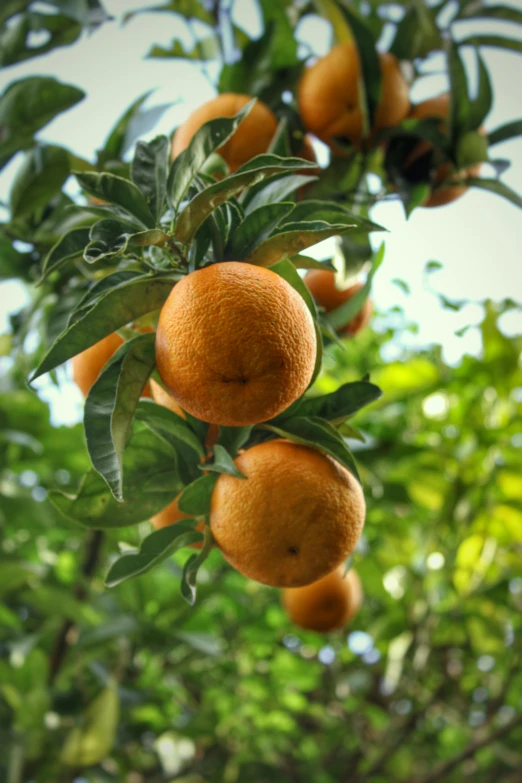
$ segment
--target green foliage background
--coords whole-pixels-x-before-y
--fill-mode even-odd
[[[444,363],[441,345],[423,351],[399,348],[407,325],[399,312],[377,314],[375,326],[341,347],[330,343],[315,389],[324,394],[370,373],[385,395],[356,416],[354,423],[366,440],[353,446],[369,506],[366,526],[353,562],[366,591],[363,608],[349,629],[325,636],[295,630],[281,608],[279,591],[243,579],[214,551],[199,571],[198,603],[192,608],[181,597],[178,586],[188,552],[179,552],[149,573],[107,590],[103,583],[119,547],[137,546],[150,531],[149,523],[92,532],[63,519],[46,498],[57,487],[73,495],[89,465],[82,427],[52,427],[47,405],[25,387],[26,376],[64,326],[67,313],[79,299],[72,285],[34,289],[44,255],[67,229],[88,225],[85,213],[66,211],[73,200],[61,190],[71,170],[128,173],[129,122],[143,111],[140,97],[108,138],[94,163],[76,158],[70,150],[39,144],[35,135],[55,115],[83,98],[78,88],[35,77],[12,87],[0,98],[1,166],[21,150],[27,150],[10,197],[10,217],[0,232],[0,273],[25,281],[32,297],[26,312],[13,316],[11,333],[1,336],[0,351],[16,360],[0,394],[0,594],[0,774],[8,783],[139,782],[221,783],[277,781],[379,783],[394,781],[519,781],[522,762],[522,681],[520,676],[522,596],[522,484],[520,478],[521,340],[503,335],[498,318],[514,304],[483,302],[480,357],[465,356],[455,367]],[[276,104],[282,89],[294,85],[299,69],[290,25],[294,3],[261,3],[268,34],[253,43],[233,31],[250,68],[224,66],[219,88],[246,90]],[[106,18],[97,0],[47,3],[59,13],[47,17],[25,0],[12,0],[0,10],[2,66],[7,67],[42,53],[26,45],[29,31],[48,30],[51,47],[74,43],[84,27],[94,28]],[[420,3],[404,3],[406,13],[397,29],[392,50],[405,59],[421,57],[443,45],[433,14]],[[152,56],[205,59],[218,53],[221,43],[214,32],[190,51],[174,41],[171,51],[152,50]],[[521,22],[515,8],[461,2],[455,21],[473,16]],[[352,192],[349,165],[332,167],[318,190]],[[166,5],[164,9],[214,25],[206,5],[186,0]],[[378,3],[353,5],[375,37],[380,33]],[[347,20],[334,14],[335,3],[319,2],[341,37]],[[520,134],[520,122],[490,134],[490,144]],[[490,37],[489,45],[517,49],[515,40]],[[496,181],[488,186],[516,203],[519,198]],[[404,193],[406,210],[415,207],[418,194]],[[345,244],[346,258],[358,258],[354,245]],[[33,251],[20,251],[15,240],[32,243]],[[367,259],[369,246],[360,241],[360,258]],[[31,336],[36,350],[27,350],[26,336]],[[398,357],[387,361],[391,345]]]

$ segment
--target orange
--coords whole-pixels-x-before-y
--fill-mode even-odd
[[[308,271],[305,276],[304,281],[316,301],[327,313],[339,307],[354,296],[362,287],[362,283],[357,283],[345,289],[338,289],[335,284],[335,273],[328,270],[313,269]],[[373,311],[373,303],[367,298],[359,311],[340,332],[353,336],[368,324]]]
[[[273,440],[250,447],[233,461],[240,472],[248,478],[243,479],[224,474],[219,476],[211,498],[210,526],[217,545],[228,562],[244,575],[264,584],[280,587],[296,587],[309,584],[323,577],[343,562],[354,549],[362,531],[365,517],[365,502],[361,487],[352,474],[332,458],[315,449],[283,440]]]
[[[252,158],[267,151],[277,128],[277,119],[270,109],[258,99],[253,108],[231,138],[217,150],[227,163],[232,173]],[[214,119],[235,116],[252,98],[248,96],[232,93],[224,93],[198,107],[175,132],[172,150],[172,159],[176,158],[181,152],[187,148],[196,132],[207,122]]]
[[[453,185],[437,188],[452,176],[452,164],[447,161],[439,164],[431,174],[433,187],[435,188],[422,205],[431,208],[446,205],[460,198],[469,189],[465,186]],[[440,130],[444,132],[447,128],[447,123],[450,107],[450,93],[443,93],[435,97],[422,102],[414,106],[411,111],[410,116],[417,119],[438,118],[442,120],[439,126]],[[406,161],[406,177],[408,172],[407,167],[411,166],[421,158],[431,153],[433,147],[428,142],[420,141]],[[479,175],[481,167],[479,162],[458,172],[458,176],[465,178]]]
[[[123,343],[125,341],[115,332],[114,332],[72,358],[72,372],[74,381],[80,389],[84,397],[87,397],[90,389],[99,376],[101,371],[105,365]],[[141,396],[146,397],[150,397],[151,395],[149,382],[147,382]],[[149,327],[139,330],[143,332],[154,331]]]
[[[301,296],[281,277],[270,270],[245,263],[232,261],[210,265],[188,275],[174,287],[160,313],[156,338],[156,362],[162,381],[178,405],[195,417],[210,423],[233,426],[244,426],[265,421],[279,414],[304,393],[313,375],[316,353],[316,337],[312,317]]]
[[[341,628],[351,621],[358,611],[362,603],[363,593],[361,582],[357,573],[352,568],[344,577],[345,569],[344,564],[323,578],[307,586],[294,588],[286,588],[282,594],[283,605],[293,623],[303,629],[321,632],[325,632]]]
[[[150,379],[151,396],[156,403],[167,408],[183,419],[187,419],[185,413],[175,401],[168,392],[164,390],[162,386],[154,380]],[[212,449],[217,442],[219,435],[219,426],[212,424],[209,428],[206,436],[205,445],[208,449]]]
[[[363,119],[359,104],[359,90],[360,68],[357,50],[354,42],[343,42],[332,48],[330,52],[304,71],[298,87],[298,100],[300,116],[306,128],[327,144],[337,155],[347,155],[345,151],[334,142],[336,137],[343,138],[356,147],[360,147],[363,139]],[[401,72],[397,59],[390,53],[380,53],[379,57],[382,75],[382,85],[381,98],[375,112],[372,133],[397,125],[407,116],[410,106],[408,85]]]
[[[185,514],[179,510],[177,503],[178,504],[179,494],[170,504],[157,514],[150,518],[151,523],[156,530],[166,527],[184,519],[193,518],[189,515]],[[202,520],[195,527],[196,530],[202,532],[204,528],[204,521]],[[190,545],[193,549],[201,549],[203,544],[201,541]]]

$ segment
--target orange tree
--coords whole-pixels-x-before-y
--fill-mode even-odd
[[[384,597],[375,569],[391,599],[399,599],[409,586],[420,594],[403,617],[388,609],[382,639],[388,666],[364,693],[356,743],[345,750],[326,713],[307,712],[315,699],[338,698],[337,717],[354,716],[356,687],[338,671],[332,683],[305,681],[306,703],[290,697],[263,727],[264,696],[256,718],[239,710],[248,732],[233,722],[234,705],[221,687],[214,713],[203,708],[217,684],[195,694],[198,718],[234,726],[239,739],[229,747],[193,722],[190,760],[203,780],[215,765],[233,781],[246,773],[256,780],[281,765],[282,778],[306,779],[307,762],[315,769],[312,779],[338,780],[348,765],[360,781],[413,774],[415,754],[400,754],[401,739],[417,729],[422,711],[444,703],[442,684],[419,685],[431,648],[450,675],[459,665],[436,621],[442,605],[458,617],[460,599],[498,578],[517,592],[516,569],[505,548],[518,538],[512,472],[504,471],[498,518],[511,520],[514,532],[507,539],[484,518],[458,545],[456,562],[433,548],[436,537],[418,539],[420,553],[453,568],[451,590],[440,583],[429,601],[430,576],[415,581],[417,565],[409,548],[398,548],[398,563],[387,548],[398,541],[370,531],[360,540],[365,513],[359,474],[347,442],[364,437],[347,420],[381,395],[367,374],[380,367],[379,340],[362,350],[340,343],[336,333],[355,333],[368,319],[368,296],[384,250],[373,251],[367,235],[383,230],[368,217],[372,203],[399,196],[409,214],[415,207],[448,203],[470,186],[486,188],[520,205],[520,198],[497,178],[477,178],[479,163],[506,168],[490,158],[490,147],[521,132],[517,121],[489,133],[482,128],[492,102],[492,87],[479,51],[482,44],[518,48],[510,38],[483,36],[454,43],[462,19],[495,17],[519,23],[517,9],[460,4],[441,25],[446,3],[429,8],[414,3],[395,24],[391,50],[379,56],[376,45],[387,20],[375,3],[348,6],[324,0],[316,5],[260,2],[265,32],[252,42],[235,28],[227,4],[176,3],[158,10],[200,20],[210,31],[191,51],[152,49],[153,56],[224,57],[217,88],[223,94],[177,130],[172,145],[164,135],[127,149],[131,121],[144,113],[140,97],[113,129],[94,163],[34,138],[41,127],[84,97],[79,89],[43,76],[13,82],[0,99],[3,166],[20,150],[28,150],[14,177],[1,236],[3,276],[23,279],[31,288],[32,304],[12,321],[12,386],[51,372],[71,358],[85,397],[84,429],[90,466],[77,487],[58,490],[45,481],[50,507],[46,519],[92,529],[82,565],[73,556],[59,581],[76,584],[72,601],[63,606],[60,586],[32,583],[41,600],[29,622],[40,645],[19,643],[3,674],[5,704],[15,720],[7,774],[16,782],[43,769],[47,779],[90,766],[93,774],[160,773],[156,761],[136,739],[144,716],[117,721],[124,679],[131,679],[137,648],[129,646],[123,583],[164,561],[178,563],[182,598],[194,605],[198,570],[222,580],[215,627],[235,637],[238,668],[246,653],[226,607],[227,578],[254,597],[258,588],[215,563],[214,543],[242,574],[272,586],[302,588],[338,568],[360,542],[358,571],[377,602]],[[367,423],[379,446],[361,452],[363,475],[377,500],[368,517],[377,525],[386,513],[408,526],[418,512],[430,527],[448,524],[459,509],[475,501],[474,463],[448,464],[442,477],[426,451],[397,447],[386,462],[387,449],[398,437],[380,406]],[[77,39],[83,27],[101,24],[107,17],[98,3],[53,3],[60,13],[37,11],[30,2],[14,3],[2,10],[5,67]],[[461,726],[438,748],[439,766],[430,772],[430,725],[423,735],[425,780],[440,778],[519,726],[511,685],[518,661],[508,648],[501,685],[490,685],[496,704]],[[444,112],[414,108],[399,62],[409,63],[411,80],[421,77],[426,56],[444,48],[450,91]],[[83,627],[107,642],[97,691],[88,674],[89,707],[79,695],[71,648]],[[325,58],[311,65],[299,57],[295,31],[302,18],[316,12],[330,20],[337,44]],[[498,332],[492,305],[483,326],[485,375],[500,367],[514,379],[513,346]],[[116,588],[120,603],[89,615],[86,584],[106,556],[105,585]],[[6,403],[7,460],[38,444],[29,426],[13,427]],[[337,289],[332,283],[334,264],[315,260],[301,252],[327,237],[339,237]],[[213,644],[176,609],[181,644],[209,654]],[[293,734],[331,729],[331,745],[324,756],[313,742],[292,758]],[[331,306],[303,282],[300,268],[323,275],[336,295]],[[471,98],[460,49],[476,46],[478,94]],[[166,776],[183,767],[179,738],[170,736],[171,757],[157,749]],[[319,170],[306,132],[314,133],[331,148],[330,165]],[[465,623],[472,653],[485,650],[483,627],[473,623],[473,601]],[[70,729],[61,752],[45,742],[45,728],[51,728]],[[5,586],[26,585],[26,570],[16,559]],[[480,739],[466,742],[474,721],[498,724]],[[346,650],[330,646],[319,661],[348,662]],[[282,643],[306,660],[310,648],[291,635]],[[82,192],[74,201],[63,188],[72,172]],[[50,42],[35,50],[28,35],[45,30]],[[169,508],[173,516],[151,533],[146,526]],[[448,370],[435,354],[437,389]],[[8,486],[27,481],[7,464]],[[323,349],[336,365],[333,375],[322,367]],[[404,672],[405,699],[391,701]],[[74,448],[58,468],[63,482]],[[510,605],[501,617],[515,634]],[[80,659],[96,671],[96,651]],[[155,674],[153,651],[142,684]],[[370,174],[380,177],[379,193],[370,188]],[[268,628],[283,628],[279,609]],[[408,477],[414,459],[422,480]],[[8,609],[7,621],[18,630],[16,613]],[[405,725],[390,724],[404,708]],[[118,725],[129,737],[114,743]],[[275,670],[274,688],[289,659]],[[248,742],[249,733],[260,731],[260,743]],[[125,542],[123,555],[115,559],[119,538]],[[490,757],[477,768],[489,775]],[[377,754],[389,727],[393,736]],[[194,544],[200,552],[175,553]],[[490,552],[500,552],[496,571]],[[246,683],[253,660],[244,663]],[[365,282],[354,279],[365,268]]]

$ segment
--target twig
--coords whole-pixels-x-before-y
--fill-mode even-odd
[[[503,726],[500,727],[495,731],[479,740],[472,742],[462,751],[450,759],[440,764],[423,778],[412,779],[411,783],[433,783],[439,780],[446,780],[449,773],[461,764],[467,759],[475,755],[479,750],[492,744],[515,728],[522,725],[522,712]]]
[[[84,600],[87,594],[87,588],[85,583],[92,577],[96,568],[100,552],[103,539],[103,531],[91,531],[87,544],[87,550],[81,573],[82,577],[76,587],[74,594],[78,600]],[[72,630],[75,626],[75,621],[71,619],[67,618],[63,623],[57,635],[50,661],[48,685],[52,685],[64,661],[67,650],[69,646],[69,636]]]

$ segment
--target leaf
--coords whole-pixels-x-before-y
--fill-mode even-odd
[[[134,182],[139,188],[145,197],[152,213],[157,221],[161,218],[164,208],[167,186],[169,141],[165,136],[160,136],[149,142],[138,142],[131,168],[131,175]]]
[[[43,261],[42,270],[42,275],[38,283],[43,282],[52,272],[58,269],[68,261],[82,256],[84,249],[89,242],[90,228],[79,228],[65,233],[51,249]]]
[[[309,256],[299,254],[289,259],[296,269],[317,269],[335,271],[335,268],[330,261],[320,261]]]
[[[241,448],[246,444],[250,436],[252,430],[252,426],[239,427],[225,426],[220,426],[219,429],[218,444],[224,447],[230,455],[234,458],[239,450]]]
[[[125,253],[130,237],[136,233],[134,225],[120,218],[112,218],[103,219],[95,223],[91,228],[89,236],[90,240],[85,248],[83,256],[87,263],[93,263],[117,255]]]
[[[135,270],[122,270],[107,275],[91,285],[79,300],[75,308],[70,312],[68,322],[69,326],[84,315],[94,304],[97,300],[101,298],[104,294],[118,286],[143,277],[143,272]]]
[[[237,477],[242,479],[246,478],[237,468],[231,456],[225,448],[219,444],[214,445],[214,461],[200,466],[200,470],[214,472],[220,474],[225,474]]]
[[[470,109],[468,123],[468,130],[478,130],[491,110],[493,103],[493,91],[488,71],[478,49],[477,48],[476,54],[478,77],[478,86],[476,98],[470,101]]]
[[[153,92],[152,90],[148,90],[133,102],[129,108],[118,119],[105,142],[103,149],[98,151],[98,160],[102,163],[111,160],[121,160],[128,148],[126,142],[127,134],[130,124],[135,116],[139,113],[143,105]]]
[[[357,314],[370,294],[373,278],[384,259],[385,249],[384,243],[382,243],[379,249],[375,254],[373,259],[372,266],[367,276],[366,282],[360,290],[346,302],[328,314],[328,319],[334,329],[338,329],[347,325]]]
[[[201,442],[186,421],[172,411],[151,401],[143,400],[138,405],[136,411],[136,418],[143,423],[159,437],[163,438],[168,443],[177,450],[179,443],[183,444],[193,452],[193,461],[199,466],[201,458],[205,456],[205,450]]]
[[[198,39],[191,48],[185,48],[181,41],[177,37],[172,40],[169,48],[165,48],[157,45],[153,46],[147,53],[147,58],[179,58],[198,61],[205,62],[219,58],[221,54],[221,49],[219,39],[216,35],[211,35],[204,38]]]
[[[456,19],[496,19],[514,22],[522,25],[522,11],[512,6],[494,5],[490,6],[474,3],[468,3],[459,9]]]
[[[329,225],[323,221],[313,221],[315,222],[292,223],[284,226],[284,230],[266,240],[248,256],[244,260],[250,264],[270,267],[278,262],[294,256],[301,251],[327,238],[338,235],[351,229],[350,225],[343,224]]]
[[[249,255],[259,245],[268,238],[285,217],[291,213],[294,206],[293,202],[265,204],[250,212],[232,235],[232,241],[227,245],[225,257],[236,260],[240,260]]]
[[[456,143],[460,135],[466,131],[469,121],[471,108],[469,96],[468,85],[465,69],[457,47],[454,42],[449,41],[447,47],[447,62],[451,91],[450,109],[448,118],[449,136],[453,145]]]
[[[488,144],[490,147],[497,144],[522,135],[522,120],[518,120],[516,121],[510,122],[500,126],[488,134]]]
[[[114,744],[118,725],[120,708],[119,703],[118,691],[115,681],[110,686],[104,689],[89,706],[83,716],[83,725],[72,729],[66,738],[60,756],[60,762],[65,765],[74,768],[91,766],[97,764],[108,756]]]
[[[325,395],[303,398],[299,402],[297,406],[293,411],[293,415],[298,415],[302,417],[319,417],[327,420],[335,425],[354,415],[359,410],[378,399],[382,396],[382,391],[377,385],[364,381],[346,383],[334,392]],[[276,420],[284,420],[285,414],[283,413]]]
[[[316,417],[305,417],[297,416],[292,417],[277,425],[269,424],[264,424],[260,426],[294,442],[323,451],[349,470],[360,483],[360,480],[353,457],[343,438],[326,420]]]
[[[460,41],[460,46],[472,46],[479,47],[483,46],[488,47],[504,49],[509,51],[522,52],[522,41],[495,35],[474,35]]]
[[[123,19],[124,24],[136,15],[144,11],[148,13],[158,12],[178,14],[187,19],[197,19],[208,24],[213,24],[213,18],[209,11],[203,5],[200,0],[171,0],[162,5],[152,6],[146,6],[145,8],[131,11],[126,14]]]
[[[247,215],[262,206],[279,203],[284,201],[302,187],[316,180],[316,175],[307,176],[302,174],[296,174],[294,175],[277,175],[270,177],[263,181],[255,188],[250,189],[255,193],[251,198],[248,192],[244,201],[245,209],[245,214]]]
[[[30,382],[48,372],[126,324],[162,306],[172,289],[173,283],[169,278],[143,276],[110,290],[98,299],[86,313],[57,338],[31,377]]]
[[[219,477],[217,474],[207,476],[203,476],[195,480],[183,490],[178,500],[178,506],[179,510],[186,514],[196,517],[204,516],[209,514],[211,498],[215,484]]]
[[[84,477],[77,494],[67,494],[53,490],[48,493],[49,500],[56,510],[66,518],[88,528],[105,529],[124,527],[146,520],[166,507],[182,489],[182,483],[178,474],[176,453],[170,447],[147,429],[135,430],[123,456],[123,503],[116,501],[103,478],[94,470],[89,471]]]
[[[56,193],[60,190],[70,173],[69,160],[69,154],[65,149],[55,146],[37,146],[26,155],[22,164],[18,169],[10,190],[9,200],[12,217],[17,218],[34,213],[38,209],[48,204]]]
[[[26,61],[62,46],[68,45],[77,40],[82,30],[82,25],[64,15],[58,14],[44,14],[32,11],[28,11],[13,19],[11,23],[0,30],[0,68]],[[35,46],[32,42],[36,36],[40,36],[44,41],[40,44]]]
[[[464,184],[469,187],[474,187],[489,191],[503,197],[519,208],[522,208],[522,196],[521,196],[504,183],[496,179],[470,178],[464,179]]]
[[[192,555],[187,561],[184,566],[180,586],[182,596],[191,606],[194,605],[196,597],[196,590],[197,574],[199,569],[202,564],[208,557],[214,545],[214,541],[210,529],[206,526],[205,531],[204,543],[200,552],[196,555]]]
[[[234,133],[253,108],[255,102],[253,99],[241,109],[237,114],[230,118],[221,118],[207,122],[195,133],[187,149],[182,152],[173,163],[168,177],[167,196],[171,209],[176,212],[195,177],[209,157],[225,143]]]
[[[29,77],[10,84],[0,98],[0,137],[2,141],[0,156],[0,170],[4,167],[16,152],[32,146],[34,134],[58,115],[75,105],[85,97],[85,93],[74,86],[63,84],[50,77]]]
[[[130,578],[143,574],[162,562],[179,549],[198,543],[203,540],[203,535],[190,524],[194,520],[184,520],[155,531],[149,535],[142,541],[138,552],[126,553],[112,565],[105,580],[105,585],[110,588],[115,586]]]
[[[221,204],[244,189],[275,173],[290,172],[307,167],[313,167],[314,164],[295,158],[282,158],[268,154],[255,157],[238,169],[236,173],[208,187],[193,198],[181,212],[176,223],[175,235],[178,240],[188,244],[203,221]]]
[[[284,279],[300,294],[308,308],[314,320],[317,320],[317,311],[314,300],[308,288],[301,277],[296,270],[295,266],[291,260],[286,259],[275,264],[271,267],[271,271],[275,272]]]
[[[420,57],[426,58],[432,51],[442,49],[442,37],[436,21],[436,10],[428,7],[423,2],[415,2],[406,12],[399,23],[391,46],[389,50],[397,59],[412,61]]]
[[[139,335],[122,345],[103,369],[90,390],[85,403],[84,423],[87,446],[93,467],[105,480],[116,500],[123,501],[123,453],[132,428],[134,413],[145,384],[155,365],[155,333]]]
[[[274,3],[273,0],[259,0],[265,29],[267,31],[273,30],[271,37],[271,47],[272,55],[270,65],[271,69],[276,70],[284,68],[289,68],[297,64],[298,60],[297,49],[297,42],[294,36],[294,32],[290,23],[287,9],[283,3]]]
[[[336,43],[342,43],[346,41],[352,41],[353,38],[349,23],[343,14],[338,4],[335,0],[315,0],[314,4],[317,8],[319,13],[331,23]]]
[[[375,112],[381,97],[381,88],[382,76],[379,58],[375,46],[375,42],[372,34],[366,25],[349,9],[343,5],[340,7],[348,22],[359,57],[360,69],[358,99],[359,107],[361,111],[362,121],[363,138],[368,136],[373,125]]]
[[[146,228],[155,228],[155,220],[144,196],[137,186],[132,182],[116,175],[105,172],[98,173],[92,172],[77,173],[76,177],[82,188],[92,195],[106,202],[117,205],[130,215],[134,217]]]
[[[366,233],[372,231],[386,231],[383,227],[360,215],[357,215],[335,202],[314,200],[308,199],[295,205],[288,222],[315,221],[322,221],[333,224],[344,224],[349,227],[360,230]]]

